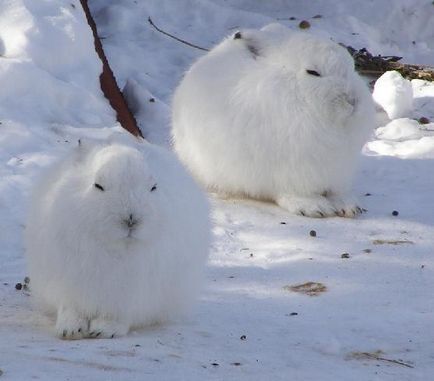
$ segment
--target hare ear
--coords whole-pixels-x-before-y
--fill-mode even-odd
[[[237,31],[233,36],[234,41],[235,40],[242,40],[244,41],[247,48],[254,58],[255,58],[260,55],[259,43],[258,42],[252,35],[251,37],[252,32],[242,33],[241,31]]]
[[[247,48],[250,52],[254,58],[260,56],[260,52],[259,47],[257,44],[254,44],[254,41],[251,41],[247,43]]]
[[[242,39],[242,35],[240,31],[239,31],[235,33],[233,37],[234,40],[238,39]]]

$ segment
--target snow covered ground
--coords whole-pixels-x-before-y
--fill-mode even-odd
[[[27,292],[15,290],[15,284],[26,276],[22,240],[28,197],[34,178],[45,167],[84,136],[102,138],[120,129],[100,90],[98,80],[100,65],[94,52],[92,39],[78,0],[3,0],[0,4],[0,380],[266,380],[428,380],[434,377],[434,175],[434,123],[420,124],[411,120],[425,117],[434,121],[434,84],[413,80],[413,109],[407,118],[390,121],[383,114],[381,126],[366,145],[355,190],[368,212],[354,220],[335,218],[324,220],[295,217],[270,204],[244,200],[220,200],[214,198],[215,238],[207,271],[207,284],[192,315],[171,324],[130,333],[127,337],[111,340],[60,341],[53,336],[52,322],[34,312]],[[174,41],[155,31],[147,22],[149,15],[160,28],[207,48],[240,27],[258,27],[276,20],[295,29],[302,18],[310,21],[312,31],[357,48],[367,47],[374,54],[402,55],[405,62],[434,65],[434,6],[430,0],[363,1],[241,0],[89,0],[109,59],[121,87],[130,79],[130,96],[135,96],[138,119],[148,139],[165,144],[171,93],[189,64],[203,52]],[[325,286],[314,296],[292,291],[291,286],[315,281]]]

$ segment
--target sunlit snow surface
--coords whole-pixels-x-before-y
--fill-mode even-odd
[[[99,89],[98,77],[101,66],[94,53],[91,35],[77,0],[5,0],[0,5],[0,379],[11,380],[212,380],[428,380],[434,373],[434,174],[434,123],[421,125],[411,119],[427,118],[434,121],[434,84],[413,80],[413,110],[409,118],[391,121],[380,115],[382,123],[366,146],[355,190],[367,212],[356,220],[336,218],[321,220],[290,216],[274,205],[246,200],[219,200],[212,196],[214,206],[215,238],[207,271],[207,282],[195,310],[185,318],[168,325],[130,333],[127,337],[113,340],[60,341],[53,336],[52,321],[33,312],[28,294],[13,287],[26,276],[22,240],[27,202],[32,183],[39,172],[83,137],[105,138],[118,129],[112,112]],[[367,47],[373,54],[403,55],[403,61],[434,66],[434,5],[424,0],[372,1],[201,0],[89,0],[110,62],[122,88],[129,79],[129,95],[139,100],[135,107],[140,124],[150,140],[166,145],[171,93],[187,68],[203,52],[179,43],[155,31],[147,22],[149,15],[159,27],[205,48],[241,27],[259,27],[276,20],[295,29],[302,18],[310,21],[312,31],[357,48]],[[323,283],[328,290],[314,297],[296,293],[283,288],[311,281]],[[310,229],[317,232],[316,238],[309,235]]]

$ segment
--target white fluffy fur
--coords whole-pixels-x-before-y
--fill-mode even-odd
[[[355,71],[353,60],[346,50],[337,44],[303,32],[292,32],[282,26],[274,24],[259,31],[249,30],[241,31],[241,38],[229,37],[196,62],[186,74],[175,93],[173,101],[172,135],[176,152],[196,177],[211,190],[230,195],[242,195],[260,199],[273,200],[291,212],[316,217],[333,215],[353,216],[361,211],[349,194],[358,155],[374,124],[374,105],[368,88]],[[305,70],[316,70],[322,77],[309,74]]]
[[[172,154],[149,144],[133,147],[119,144],[82,146],[49,170],[36,188],[26,228],[26,247],[31,289],[38,302],[50,310],[57,310],[56,328],[58,336],[69,339],[88,337],[111,337],[126,334],[130,327],[146,325],[166,320],[182,310],[190,303],[197,291],[203,268],[207,258],[210,236],[209,212],[206,198],[181,165]],[[127,226],[131,214],[136,224],[131,228]],[[95,182],[103,186],[104,191],[95,188]],[[150,191],[156,183],[157,189]]]

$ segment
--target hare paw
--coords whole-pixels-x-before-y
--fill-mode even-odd
[[[340,217],[353,218],[361,214],[366,211],[366,210],[359,206],[355,200],[351,198],[332,197],[334,198],[330,198],[331,203],[332,203],[337,211],[337,215]]]
[[[126,335],[130,327],[126,324],[111,320],[102,318],[97,318],[92,320],[91,319],[88,335],[89,338],[112,338]]]
[[[59,338],[66,340],[72,340],[81,339],[87,336],[89,325],[89,320],[80,315],[78,312],[71,308],[63,307],[63,306],[58,309],[57,315],[56,328],[56,333]]]
[[[338,211],[328,199],[322,196],[312,197],[283,196],[282,196],[276,200],[278,205],[292,213],[298,215],[317,218],[321,218],[335,216],[337,215]]]

